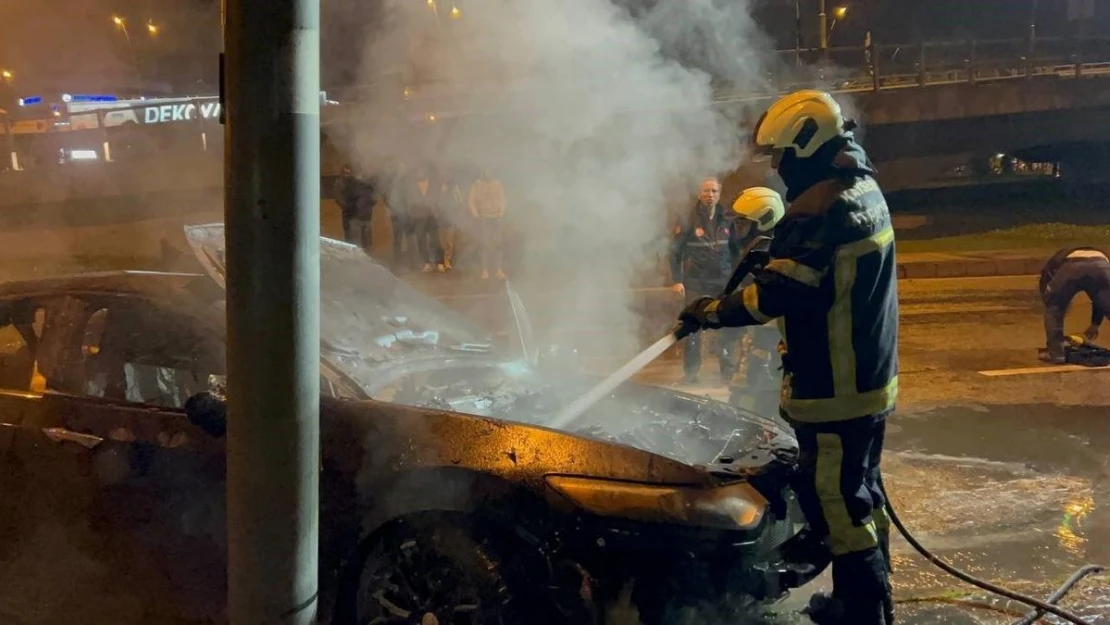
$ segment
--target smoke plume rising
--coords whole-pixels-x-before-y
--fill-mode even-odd
[[[446,172],[466,172],[464,186],[478,169],[492,172],[506,186],[508,239],[521,254],[509,271],[523,292],[557,283],[575,288],[558,317],[566,324],[590,323],[629,330],[609,332],[606,344],[592,346],[609,355],[628,354],[640,347],[628,299],[628,286],[654,266],[656,255],[666,250],[668,207],[688,211],[701,178],[733,171],[746,156],[737,124],[711,105],[715,79],[747,87],[763,85],[772,47],[750,17],[746,0],[664,0],[640,3],[632,11],[609,0],[564,0],[559,3],[494,0],[448,1],[385,0],[380,31],[369,36],[358,76],[368,88],[360,95],[359,123],[334,140],[370,169],[424,163]],[[409,123],[398,123],[404,94]],[[582,292],[608,290],[604,297]]]

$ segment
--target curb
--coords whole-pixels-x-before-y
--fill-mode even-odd
[[[910,261],[898,263],[897,272],[899,279],[911,279],[976,277],[1039,275],[1045,261],[1041,258],[1009,258],[1007,259],[980,259],[929,261]]]
[[[912,279],[1017,276],[1032,276],[1039,275],[1045,261],[1040,258],[1010,258],[1008,259],[970,259],[931,261],[907,261],[897,263],[897,276],[899,280]],[[478,300],[492,296],[499,296],[503,294],[503,285],[491,282],[491,287],[487,289],[466,290],[459,292],[453,289],[439,290],[435,288],[424,290],[417,285],[417,288],[440,300]],[[667,287],[655,286],[653,287],[636,287],[627,290],[642,296],[656,295],[673,292]],[[555,289],[547,294],[554,295],[560,293],[575,293],[566,289]]]

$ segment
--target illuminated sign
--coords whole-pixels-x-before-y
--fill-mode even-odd
[[[198,118],[198,114],[201,119],[218,119],[220,112],[220,102],[212,101],[199,104],[191,103],[166,104],[157,106],[152,106],[144,108],[144,123],[148,124],[194,120]]]
[[[20,106],[29,106],[41,103],[42,101],[41,96],[31,96],[33,97],[20,98],[19,103]]]
[[[118,98],[113,95],[89,95],[79,94],[77,95],[63,94],[62,98],[64,102],[68,103],[73,102],[77,103],[86,102],[117,102]]]

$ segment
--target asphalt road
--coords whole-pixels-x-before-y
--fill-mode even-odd
[[[901,406],[889,422],[885,472],[886,487],[905,522],[929,548],[970,573],[1044,597],[1074,569],[1088,562],[1110,564],[1110,458],[1105,451],[1110,443],[1107,405],[1110,401],[1110,370],[986,377],[978,371],[1042,366],[1035,354],[1044,341],[1035,277],[903,281],[899,284],[901,305]],[[989,610],[964,608],[951,602],[983,600],[984,595],[946,576],[912,552],[907,542],[895,541],[895,586],[905,623],[1009,623],[1017,619]],[[1082,584],[1064,604],[1084,615],[1110,619],[1110,586],[1105,575]],[[657,384],[671,384],[681,376],[677,361],[666,361],[647,369],[640,379]],[[1090,306],[1083,300],[1069,316],[1069,329],[1079,333],[1087,324]],[[785,609],[799,607],[808,592],[800,592],[785,602]],[[994,604],[999,610],[1021,612],[1021,606],[1003,601]],[[723,390],[705,387],[690,390],[723,396]],[[829,586],[825,578],[814,587]]]

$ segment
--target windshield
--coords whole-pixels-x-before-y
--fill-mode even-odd
[[[321,339],[324,358],[369,392],[379,380],[372,374],[391,364],[450,354],[462,354],[489,351],[488,334],[433,299],[421,293],[398,278],[355,246],[330,239],[321,238]],[[224,229],[222,223],[186,227],[186,234],[198,258],[215,280],[223,287],[225,274]]]

